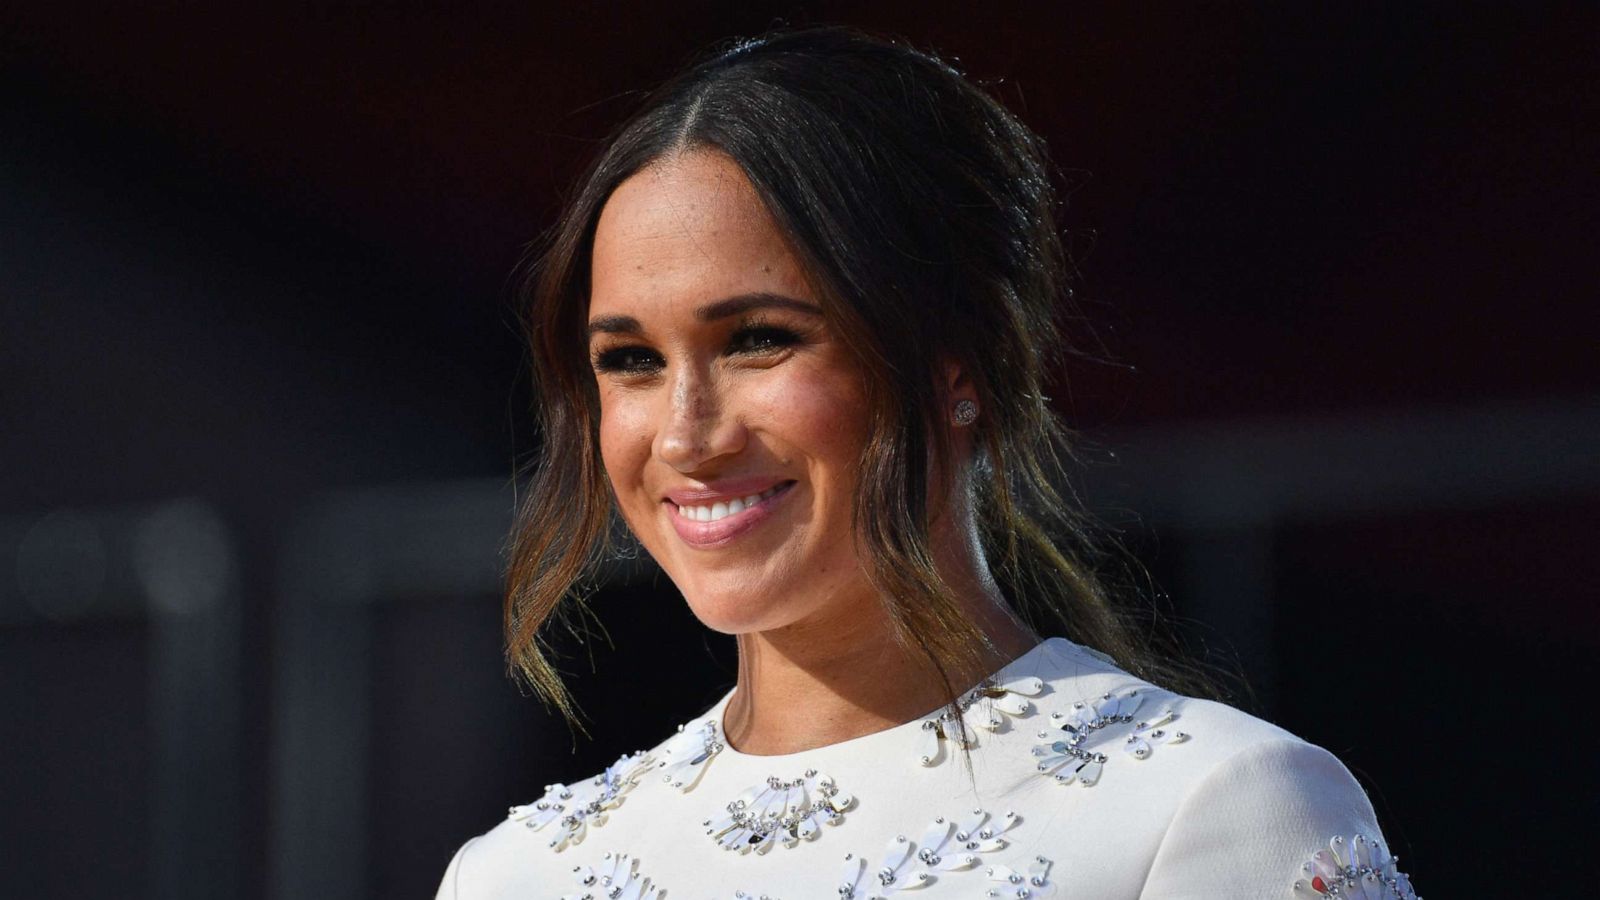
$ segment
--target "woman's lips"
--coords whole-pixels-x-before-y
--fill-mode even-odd
[[[738,536],[754,528],[773,514],[778,504],[782,503],[796,482],[786,481],[756,495],[760,498],[755,504],[712,521],[698,521],[692,518],[671,499],[664,500],[665,512],[679,536],[686,544],[699,549],[710,549],[729,543]],[[714,506],[714,501],[702,500],[696,502],[695,507]],[[726,505],[729,501],[717,501]]]

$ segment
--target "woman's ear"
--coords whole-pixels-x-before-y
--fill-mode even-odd
[[[960,361],[950,356],[943,356],[942,363],[944,378],[944,400],[947,414],[951,416],[952,422],[958,425],[969,425],[977,412],[977,394],[975,384]]]

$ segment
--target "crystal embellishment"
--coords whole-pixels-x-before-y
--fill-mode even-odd
[[[637,861],[632,859],[627,854],[605,853],[599,867],[579,866],[573,868],[573,875],[583,893],[563,895],[562,900],[649,900],[660,900],[664,891],[637,872]]]
[[[1042,856],[1038,856],[1029,865],[1027,871],[1023,873],[1004,865],[994,865],[985,870],[990,881],[1004,883],[1005,887],[990,888],[985,896],[993,898],[1017,898],[1021,900],[1047,896],[1053,892],[1054,883],[1049,880],[1048,875],[1053,862]]]
[[[842,822],[844,813],[855,804],[852,795],[841,793],[831,777],[809,769],[802,777],[787,781],[773,775],[763,784],[753,786],[728,805],[726,814],[703,823],[717,844],[725,849],[746,853],[753,849],[764,855],[776,842],[794,848],[800,841],[816,839],[823,824],[836,825]]]
[[[649,757],[643,753],[622,756],[601,774],[589,780],[568,785],[554,784],[547,786],[545,795],[535,803],[509,808],[508,819],[522,822],[532,831],[540,831],[554,823],[557,827],[547,843],[557,852],[581,842],[590,826],[603,824],[610,810],[620,805],[626,793],[634,787],[649,764]]]
[[[1135,722],[1134,714],[1143,703],[1143,696],[1136,688],[1118,698],[1108,693],[1090,703],[1078,702],[1066,713],[1051,713],[1050,720],[1061,736],[1044,731],[1037,734],[1042,743],[1032,747],[1032,753],[1038,760],[1037,771],[1052,778],[1058,784],[1078,783],[1089,787],[1098,782],[1109,755],[1099,748],[1109,748],[1111,736],[1122,732],[1124,726],[1133,725],[1121,742],[1123,753],[1139,761],[1148,758],[1156,745],[1181,743],[1189,739],[1189,735],[1170,727],[1178,715],[1169,708],[1153,719]]]
[[[535,803],[510,807],[508,819],[523,822],[531,831],[541,831],[554,822],[559,824],[547,844],[557,853],[583,841],[589,827],[603,824],[610,810],[620,805],[624,797],[650,769],[655,768],[671,786],[685,792],[692,790],[710,761],[725,748],[718,724],[713,717],[678,728],[678,733],[653,751],[625,755],[594,779],[569,785],[555,784],[547,786],[545,795]]]
[[[1046,689],[1043,679],[1029,676],[1012,678],[1000,683],[987,679],[957,700],[958,711],[949,709],[922,723],[917,745],[917,757],[922,766],[935,766],[945,758],[944,745],[949,742],[963,749],[972,746],[974,729],[997,732],[1005,726],[1008,717],[1024,717],[1033,711],[1035,705],[1027,698],[1037,696]]]
[[[1318,850],[1302,867],[1302,878],[1293,882],[1293,896],[1309,898],[1343,898],[1347,900],[1422,900],[1414,892],[1407,876],[1397,870],[1398,857],[1390,855],[1379,841],[1357,834],[1348,840],[1342,836],[1334,836],[1326,849]]]
[[[939,873],[972,869],[982,864],[979,853],[999,852],[1009,845],[1002,836],[1020,821],[1020,817],[1009,812],[998,821],[991,822],[987,812],[977,808],[957,822],[938,817],[927,828],[919,841],[913,842],[903,835],[897,835],[888,842],[876,868],[869,868],[866,858],[847,853],[836,893],[841,900],[881,900],[900,891],[920,888],[936,881]]]
[[[695,786],[711,760],[725,748],[716,718],[708,718],[688,726],[680,726],[678,733],[658,748],[653,756],[656,768],[662,772],[664,780],[676,789],[687,792]]]

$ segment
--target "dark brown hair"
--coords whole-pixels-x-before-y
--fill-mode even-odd
[[[541,627],[592,589],[596,568],[611,550],[616,512],[598,447],[598,397],[583,338],[592,240],[601,208],[619,184],[657,159],[684,150],[715,149],[738,163],[820,288],[827,323],[848,347],[869,382],[870,437],[862,452],[852,520],[869,562],[867,569],[906,645],[919,649],[953,701],[969,685],[952,683],[956,673],[976,671],[992,648],[935,569],[930,549],[929,473],[951,472],[942,360],[954,358],[971,377],[982,413],[975,427],[974,484],[982,539],[997,582],[1019,613],[1038,628],[1051,615],[1072,639],[1112,655],[1125,668],[1151,680],[1188,683],[1190,670],[1137,639],[1098,574],[1106,560],[1078,503],[1058,490],[1067,436],[1044,391],[1063,344],[1057,322],[1069,294],[1050,168],[1042,141],[991,97],[937,57],[845,28],[778,32],[732,45],[697,62],[650,95],[590,168],[533,265],[526,289],[524,313],[542,424],[543,453],[531,476],[511,543],[504,612],[508,659],[538,693],[571,716],[571,699],[541,646]]]

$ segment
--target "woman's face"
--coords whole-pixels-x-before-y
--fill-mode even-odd
[[[683,593],[695,614],[711,629],[730,634],[761,632],[844,614],[871,595],[853,541],[851,514],[857,460],[865,438],[867,413],[862,375],[822,317],[816,291],[738,164],[717,151],[694,151],[661,160],[620,184],[602,211],[594,237],[588,343],[601,401],[601,454],[622,515],[637,538]]]

